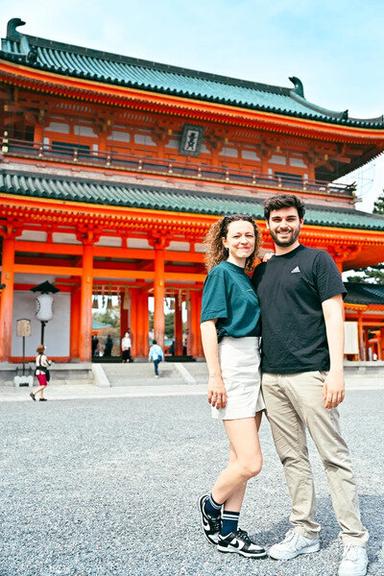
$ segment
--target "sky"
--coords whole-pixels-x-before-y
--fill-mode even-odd
[[[302,80],[306,99],[334,111],[349,110],[350,117],[371,118],[384,115],[384,43],[382,37],[384,21],[384,3],[379,0],[219,0],[64,0],[0,0],[0,35],[5,38],[7,20],[17,16],[27,23],[19,30],[31,35],[133,57],[279,86],[291,87],[288,76],[297,76]],[[358,196],[363,199],[356,207],[370,212],[375,199],[381,194],[384,187],[384,155],[357,172],[344,178],[344,182],[356,181],[358,185]]]

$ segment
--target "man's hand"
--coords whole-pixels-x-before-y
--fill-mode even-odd
[[[323,388],[323,396],[324,406],[326,409],[330,409],[335,408],[344,400],[345,394],[344,377],[343,370],[338,371],[330,371],[327,376],[324,383]]]
[[[227,401],[227,395],[223,381],[221,376],[209,376],[208,385],[208,402],[212,407],[221,408],[225,408]]]

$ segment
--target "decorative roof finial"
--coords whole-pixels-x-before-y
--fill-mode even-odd
[[[294,76],[288,78],[294,84],[295,88],[294,87],[294,92],[301,97],[304,98],[304,89],[302,81],[298,78]]]
[[[7,26],[7,39],[10,40],[15,41],[19,41],[22,36],[22,34],[17,31],[16,28],[20,26],[25,25],[25,22],[19,18],[14,18],[10,20],[9,19]]]

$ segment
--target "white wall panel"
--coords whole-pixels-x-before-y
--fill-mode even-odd
[[[46,324],[44,338],[48,356],[69,356],[70,344],[70,293],[58,293],[53,295],[54,301],[54,319]],[[22,338],[16,336],[16,320],[24,318],[31,320],[32,335],[26,339],[26,356],[35,355],[36,347],[40,344],[41,334],[41,323],[36,319],[35,314],[36,309],[35,300],[35,294],[29,291],[16,291],[14,297],[13,329],[12,342],[12,356],[22,356]]]

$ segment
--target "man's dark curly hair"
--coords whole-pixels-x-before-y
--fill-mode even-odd
[[[294,195],[283,194],[281,195],[276,195],[266,199],[264,203],[264,216],[266,221],[269,221],[270,213],[275,210],[279,210],[284,208],[293,207],[297,209],[298,215],[300,219],[303,219],[305,212],[305,205],[301,199]]]

